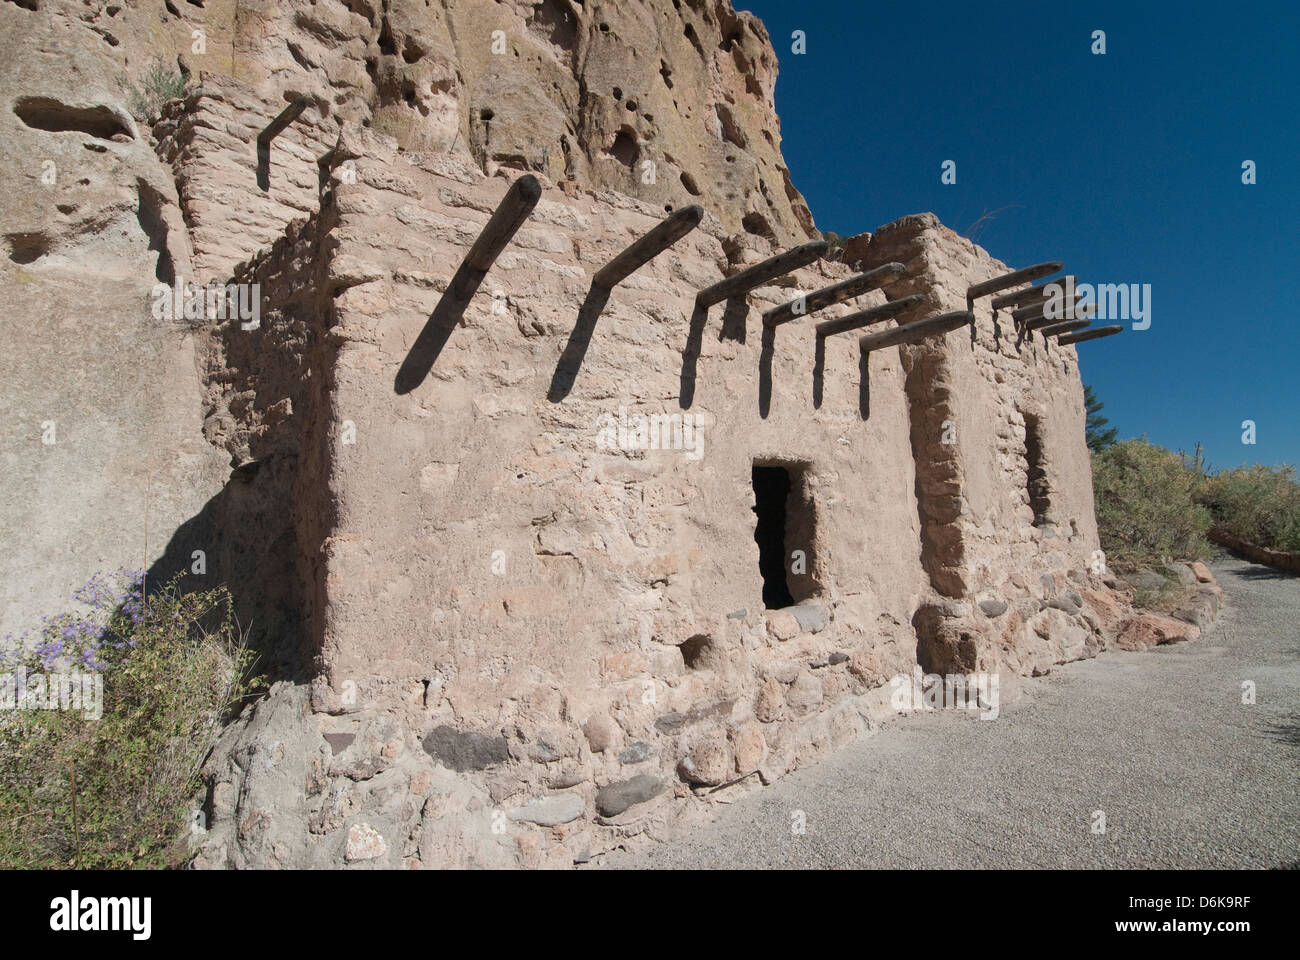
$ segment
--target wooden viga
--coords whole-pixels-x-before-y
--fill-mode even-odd
[[[256,175],[259,188],[263,190],[269,190],[270,162],[270,143],[299,117],[311,103],[311,98],[304,96],[298,96],[291,102],[259,133],[256,141],[257,157]]]
[[[975,301],[979,298],[1046,277],[1058,272],[1064,267],[1061,261],[1049,261],[1016,270],[970,286],[967,291],[967,310],[971,313],[970,326],[972,344],[976,336],[975,322],[973,313]],[[998,322],[999,305],[994,303],[994,331],[995,343],[1000,343],[1000,328]]]

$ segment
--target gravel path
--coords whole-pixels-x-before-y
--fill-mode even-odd
[[[1225,868],[1291,866],[1300,856],[1300,578],[1224,555],[1211,564],[1229,601],[1219,620],[1198,641],[1139,653],[1116,652],[1055,668],[1048,677],[1026,681],[1024,695],[989,723],[955,712],[916,715],[830,755],[827,760],[740,799],[710,824],[640,854],[614,854],[606,866],[627,868],[1032,867]],[[1257,703],[1241,703],[1243,680],[1255,681]],[[1098,809],[1106,815],[1106,833],[1093,834],[1090,819]],[[795,810],[804,812],[807,832],[795,836],[791,826]]]

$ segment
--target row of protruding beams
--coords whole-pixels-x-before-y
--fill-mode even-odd
[[[1097,304],[1079,305],[1077,300],[1067,315],[1059,317],[1049,317],[1041,312],[1035,315],[1030,315],[1019,321],[1020,327],[1026,332],[1043,329],[1061,322],[1072,320],[1084,320],[1097,311]]]
[[[1081,319],[1054,323],[1048,326],[1043,327],[1040,331],[1045,338],[1048,337],[1073,332],[1090,326],[1090,321]]]
[[[859,339],[859,346],[863,353],[903,343],[913,343],[926,337],[944,334],[973,322],[974,318],[970,311],[958,311],[932,317],[864,336]]]
[[[615,257],[593,277],[593,283],[597,286],[610,289],[691,231],[702,221],[704,210],[700,205],[692,205],[676,211]]]
[[[541,185],[533,175],[523,175],[512,184],[466,256],[456,278],[456,293],[467,298],[475,291],[489,269],[540,199]],[[1064,324],[1044,316],[1050,285],[1063,284],[1073,290],[1073,276],[997,296],[992,302],[993,311],[1018,306],[1012,317],[1022,334],[1041,328],[1044,336],[1059,335],[1062,343],[1082,342],[1121,332],[1122,326],[1111,326],[1080,332],[1088,322],[1076,322],[1093,310],[1072,304],[1072,319]],[[703,220],[703,208],[695,204],[675,212],[616,256],[593,277],[593,286],[609,290],[694,229]],[[1054,261],[1029,266],[973,285],[967,290],[968,310],[919,321],[884,333],[863,336],[864,351],[912,339],[899,333],[910,330],[920,339],[922,330],[949,330],[961,325],[955,318],[963,318],[974,328],[973,302],[980,297],[1046,277],[1062,269],[1062,262]],[[739,296],[823,257],[829,248],[825,241],[814,241],[780,253],[697,292],[697,304],[705,309],[719,302]],[[891,262],[764,312],[763,325],[772,328],[888,284],[903,276],[903,265]],[[827,337],[895,317],[920,301],[915,295],[817,324],[817,336]],[[270,143],[310,106],[310,98],[298,95],[258,134],[258,177],[264,189],[268,186]]]
[[[527,174],[515,179],[469,250],[448,289],[450,321],[453,325],[499,255],[524,223],[540,199],[542,187],[536,177]],[[705,212],[696,204],[673,213],[610,260],[593,276],[592,289],[607,292],[698,226]],[[823,257],[829,247],[825,241],[815,241],[781,252],[697,292],[697,309],[706,309],[721,301],[737,297]],[[782,324],[894,282],[906,273],[903,264],[892,262],[802,296],[763,313],[764,328],[772,330]],[[895,344],[908,343],[953,330],[965,323],[974,327],[973,308],[919,320],[885,331],[864,335],[859,342],[864,353]],[[894,318],[920,304],[923,298],[917,294],[816,324],[818,340]],[[969,287],[968,308],[979,297],[1056,273],[1063,265],[1056,261],[1028,267]],[[1051,324],[1043,315],[1045,301],[1040,295],[1046,286],[1002,295],[994,303],[999,306],[1028,303],[1014,312],[1023,329]],[[259,136],[259,146],[265,146],[306,108],[307,100],[301,97],[284,110]],[[1051,323],[1052,334],[1063,334],[1062,342],[1080,342],[1119,331],[1117,327],[1083,333],[1076,325],[1067,330]],[[414,372],[403,381],[409,390]],[[451,327],[442,332],[443,343]]]
[[[1102,338],[1120,333],[1124,329],[1122,325],[1111,325],[1088,329],[1073,333],[1068,333],[1059,337],[1058,342],[1062,344],[1072,344]]]
[[[906,269],[902,263],[892,262],[799,297],[765,312],[762,317],[765,330],[773,331],[782,324],[895,282],[905,274]],[[697,306],[706,308],[723,300],[742,295],[754,288],[786,274],[823,256],[828,246],[823,241],[803,245],[763,261],[701,291],[697,296]],[[945,333],[974,320],[971,313],[963,311],[929,318],[861,337],[858,344],[863,355],[890,345],[916,342],[926,337]],[[829,337],[895,318],[924,302],[923,295],[912,295],[815,324],[815,333],[819,342]]]
[[[894,282],[905,274],[905,267],[902,263],[890,262],[874,269],[800,297],[766,312],[763,316],[765,326],[770,328]],[[905,324],[882,332],[864,335],[858,342],[863,354],[891,345],[915,342],[926,337],[945,333],[972,320],[971,316],[966,310]],[[911,295],[840,317],[816,323],[815,332],[818,340],[896,318],[922,304],[925,298],[921,295]]]
[[[856,297],[866,292],[892,283],[904,275],[906,269],[901,263],[891,262],[871,270],[793,300],[765,312],[761,317],[765,326],[774,327],[828,307]]]
[[[1078,279],[1071,274],[1065,277],[1053,279],[1040,286],[1031,286],[994,297],[990,302],[991,307],[996,310],[1021,307],[1029,304],[1035,300],[1041,298],[1046,287],[1051,284],[1075,283]]]
[[[813,241],[776,255],[745,269],[702,290],[697,294],[696,302],[699,306],[707,308],[722,301],[743,295],[753,289],[809,264],[823,257],[829,248],[827,241]]]
[[[593,285],[609,290],[698,226],[703,217],[703,209],[696,204],[674,212],[608,262],[593,278]],[[541,193],[537,178],[527,175],[516,180],[468,253],[464,263],[476,272],[487,270],[531,211]],[[696,305],[705,308],[736,297],[824,257],[829,245],[824,241],[814,241],[773,256],[697,292]],[[763,314],[764,325],[773,327],[896,281],[906,272],[903,264],[892,262],[790,301]],[[911,296],[816,325],[818,336],[829,336],[895,317],[920,302],[923,297]]]
[[[1079,305],[1082,297],[1073,293],[1077,278],[1070,275],[994,297],[991,303],[994,313],[995,329],[997,313],[1002,309],[1013,308],[1012,317],[1022,339],[1038,329],[1044,337],[1057,336],[1060,344],[1077,343],[1113,335],[1124,330],[1120,324],[1083,331],[1091,324],[1086,318],[1097,310],[1096,304]],[[1050,276],[1063,268],[1063,262],[1051,261],[1024,268],[971,286],[967,292],[968,307],[972,309],[976,299],[1007,288]],[[1046,308],[1054,297],[1071,296],[1072,302],[1064,307],[1065,317],[1047,317]]]
[[[1063,269],[1063,262],[1053,261],[1038,264],[995,277],[969,287],[967,293],[968,304],[983,296],[1049,276]]]
[[[1044,296],[1032,304],[1017,309],[1012,312],[1013,320],[1018,327],[1024,326],[1029,323],[1043,319],[1047,307],[1051,302],[1050,296]],[[1082,297],[1075,296],[1072,307],[1076,308]],[[1054,320],[1066,319],[1065,317],[1054,317],[1047,320]]]
[[[702,221],[703,209],[696,204],[673,213],[609,261],[593,278],[593,285],[608,290],[694,229]],[[719,302],[745,295],[751,290],[809,264],[825,255],[829,245],[824,241],[814,241],[773,256],[697,292],[696,305],[705,309]],[[465,263],[476,272],[487,269],[534,206],[539,188],[534,177],[526,176],[516,181],[467,255]],[[892,262],[800,297],[764,313],[764,325],[771,328],[897,281],[906,273],[902,263]],[[921,295],[913,295],[816,324],[816,335],[824,338],[897,317],[924,301]],[[862,338],[863,349],[869,350],[893,343],[909,342],[954,328],[952,313]],[[970,316],[961,312],[962,323]]]
[[[816,336],[823,338],[856,329],[893,318],[920,304],[925,298],[920,295],[912,295],[838,318],[822,321],[815,326]],[[890,263],[891,267],[901,265]]]

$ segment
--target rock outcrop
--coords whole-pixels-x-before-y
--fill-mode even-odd
[[[314,111],[336,125],[354,123],[390,134],[404,150],[462,155],[488,173],[500,166],[543,173],[553,181],[570,180],[639,198],[661,209],[699,202],[708,205],[732,233],[750,232],[783,244],[817,235],[809,209],[793,183],[780,151],[779,122],[774,107],[777,59],[762,21],[722,0],[656,0],[628,3],[609,0],[509,0],[290,0],[280,3],[209,0],[203,4],[81,3],[65,0],[33,0],[34,8],[6,5],[10,37],[50,24],[77,46],[97,47],[101,58],[118,66],[103,73],[116,90],[95,100],[128,118],[129,98],[118,79],[141,84],[155,57],[193,79],[226,77],[240,81],[264,104],[283,104],[297,95],[311,96]]]
[[[4,349],[0,353],[0,466],[6,479],[0,486],[0,576],[6,584],[0,609],[0,635],[21,632],[62,607],[74,588],[99,569],[148,567],[161,555],[173,531],[201,511],[228,476],[223,457],[202,438],[203,388],[196,374],[198,342],[191,328],[151,314],[153,285],[193,274],[190,242],[171,171],[156,155],[147,126],[133,118],[120,83],[123,55],[76,19],[3,2],[0,6],[0,147],[4,184],[0,205],[0,281],[11,306],[3,323]]]

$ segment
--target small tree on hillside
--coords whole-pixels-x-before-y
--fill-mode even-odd
[[[1097,398],[1090,385],[1084,385],[1085,408],[1087,413],[1086,424],[1086,440],[1088,448],[1095,453],[1100,452],[1114,444],[1117,434],[1117,428],[1107,428],[1109,420],[1100,413],[1105,405]]]

